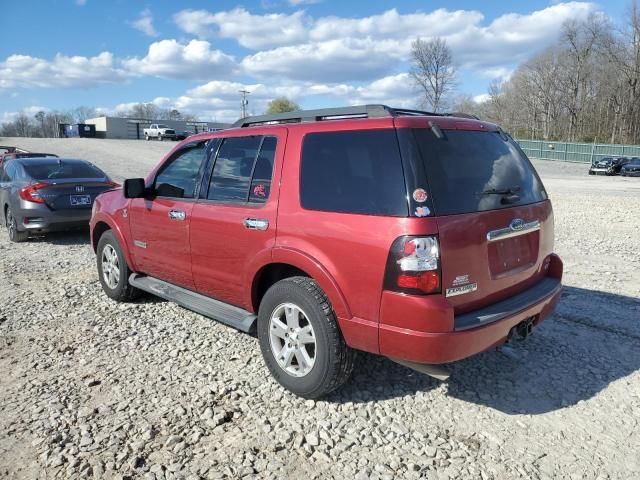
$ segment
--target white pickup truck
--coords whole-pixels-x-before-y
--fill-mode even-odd
[[[143,130],[145,139],[147,141],[153,138],[157,139],[161,141],[165,139],[169,139],[176,140],[176,134],[175,130],[170,128],[166,125],[160,124],[151,124],[150,127]]]

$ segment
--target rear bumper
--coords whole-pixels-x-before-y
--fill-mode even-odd
[[[446,300],[440,296],[433,299],[433,310],[429,311],[422,309],[420,323],[425,326],[425,318],[433,317],[434,322],[427,322],[437,328],[446,324],[455,326],[453,330],[449,327],[449,331],[430,331],[418,330],[419,325],[416,318],[411,318],[411,311],[399,303],[405,303],[400,296],[393,298],[383,298],[379,336],[380,353],[385,356],[397,358],[418,363],[433,364],[449,363],[469,357],[505,343],[512,327],[532,317],[536,327],[553,312],[561,294],[562,263],[556,256],[551,275],[524,292],[504,301],[464,315],[454,316],[451,308],[445,308]],[[385,317],[394,311],[409,316],[409,324],[414,328],[403,328],[400,321],[385,323]]]
[[[624,169],[621,173],[622,176],[639,177],[640,177],[640,171],[624,171]]]
[[[35,233],[43,233],[68,230],[77,228],[88,227],[91,216],[91,209],[81,209],[73,211],[52,211],[47,209],[47,211],[42,210],[38,211],[34,210],[29,210],[21,212],[22,216],[19,220],[19,230]]]
[[[607,168],[590,168],[589,172],[597,175],[598,174],[611,175],[615,173],[613,169]]]

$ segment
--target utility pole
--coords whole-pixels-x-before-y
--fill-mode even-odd
[[[246,90],[242,90],[238,91],[240,92],[242,96],[241,103],[242,114],[241,118],[245,118],[247,115],[247,109],[249,101],[248,102],[247,95],[251,93],[250,92]]]

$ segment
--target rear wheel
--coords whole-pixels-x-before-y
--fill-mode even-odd
[[[263,357],[273,377],[283,386],[292,392],[304,398],[317,398],[327,394],[343,385],[349,378],[353,369],[355,352],[347,346],[340,332],[334,313],[327,297],[314,280],[306,277],[293,277],[276,282],[265,294],[260,305],[258,323],[258,336]]]
[[[130,301],[140,296],[141,292],[129,284],[128,279],[132,272],[129,268],[119,244],[111,231],[106,231],[100,238],[97,249],[97,265],[98,273],[101,285],[106,294],[111,298],[117,301]]]
[[[12,212],[10,208],[8,208],[5,215],[6,225],[8,232],[9,240],[17,243],[26,241],[28,238],[28,232],[23,232],[18,230],[18,226],[17,221]]]

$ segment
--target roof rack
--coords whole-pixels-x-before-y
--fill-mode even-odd
[[[332,120],[354,118],[371,118],[394,117],[406,115],[411,116],[442,116],[442,114],[416,110],[389,107],[385,105],[374,104],[346,107],[296,111],[283,113],[245,117],[232,124],[232,128],[241,127],[239,128],[257,125],[263,125],[289,123],[316,122],[327,120]]]

